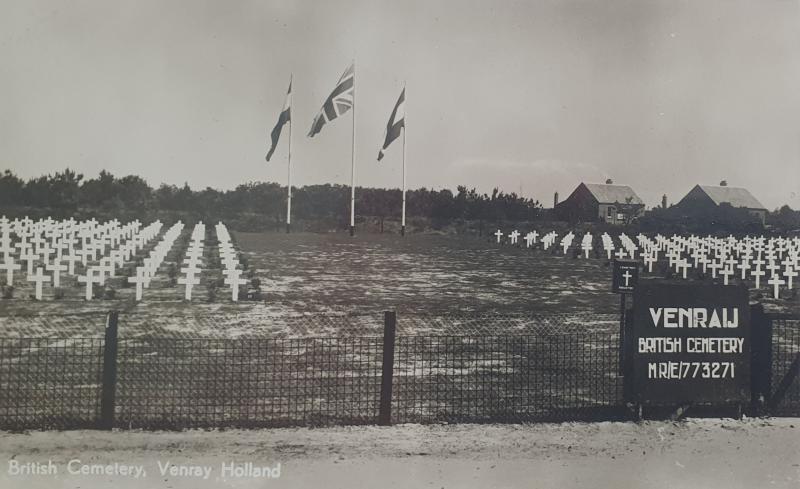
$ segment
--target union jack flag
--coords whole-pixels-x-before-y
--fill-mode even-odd
[[[321,131],[322,127],[327,123],[345,113],[353,107],[354,101],[354,86],[355,78],[354,63],[342,74],[336,87],[325,101],[319,113],[315,118],[312,124],[308,137],[312,137]]]

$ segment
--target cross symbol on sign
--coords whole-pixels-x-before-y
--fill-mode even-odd
[[[624,274],[622,274],[622,277],[625,278],[625,284],[624,284],[626,287],[629,286],[629,281],[632,276],[632,274],[628,271],[626,270]]]

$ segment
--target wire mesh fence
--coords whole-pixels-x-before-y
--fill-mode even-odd
[[[382,315],[301,316],[276,319],[274,324],[252,328],[280,331],[275,335],[253,334],[241,317],[209,316],[194,326],[189,320],[141,319],[131,314],[120,316],[118,341],[114,335],[113,426],[120,428],[176,429],[195,427],[257,427],[375,423],[380,417],[385,348]],[[612,419],[623,416],[623,380],[619,375],[619,318],[615,315],[578,314],[553,316],[478,314],[434,315],[398,314],[390,383],[391,422],[497,422]],[[97,317],[88,315],[83,326],[77,318],[58,318],[55,325],[71,327],[65,335],[93,331],[95,336],[32,338],[13,336],[0,338],[0,430],[92,427],[100,424],[106,339]],[[773,331],[773,379],[783,379],[800,352],[800,320],[775,320]],[[800,414],[800,387],[794,383],[775,414]],[[47,318],[30,319],[38,332],[46,330]]]
[[[377,418],[381,369],[382,339],[374,337],[333,337],[298,339],[168,339],[149,338],[121,340],[119,344],[116,424],[121,427],[148,428],[303,425],[372,423]]]
[[[800,319],[795,320],[789,319],[775,319],[772,323],[772,383],[773,391],[783,390],[781,384],[785,383],[786,391],[781,393],[781,398],[772,408],[773,414],[780,415],[795,416],[800,415],[800,382],[796,381],[797,375],[796,370],[800,361]],[[791,373],[794,367],[795,372]]]
[[[570,420],[606,418],[619,413],[621,405],[622,383],[618,376],[618,337],[614,334],[545,331],[537,335],[399,336],[397,342],[394,369],[393,422]]]
[[[16,430],[30,428],[49,429],[85,428],[94,426],[99,414],[104,341],[97,338],[0,338],[0,429]]]

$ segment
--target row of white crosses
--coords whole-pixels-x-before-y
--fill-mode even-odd
[[[141,266],[136,267],[135,275],[128,278],[129,283],[135,284],[136,288],[135,297],[137,301],[141,301],[143,296],[143,289],[148,288],[153,278],[158,271],[164,259],[174,244],[183,229],[184,225],[180,220],[169,228],[164,234],[161,239],[151,250]],[[87,300],[91,291],[89,287],[87,290]]]
[[[673,236],[669,238],[659,235],[652,239],[642,236],[637,237],[643,249],[643,260],[648,271],[652,272],[652,264],[658,261],[658,254],[663,252],[669,266],[686,279],[690,269],[701,270],[715,278],[722,277],[724,284],[729,284],[731,277],[738,277],[742,280],[751,280],[757,289],[761,287],[762,278],[768,275],[767,283],[773,287],[773,298],[779,298],[781,285],[788,290],[794,289],[794,278],[800,274],[800,238],[782,238],[746,237],[742,239],[689,236],[690,237]]]
[[[153,240],[157,237],[163,225],[160,221],[155,221],[137,233],[129,235],[129,239],[122,241],[116,239],[109,241],[111,248],[106,256],[101,256],[96,265],[92,265],[87,261],[84,275],[77,275],[77,282],[85,285],[84,298],[91,301],[94,296],[94,284],[104,286],[108,278],[116,277],[116,268],[124,266],[124,263],[132,259]],[[103,255],[105,251],[104,239],[97,249]]]
[[[535,230],[524,235],[523,238],[526,244],[526,248],[531,248],[541,242],[544,250],[549,249],[555,242],[559,235],[555,231],[542,235]],[[506,235],[499,228],[494,234],[497,244],[504,244],[503,236],[507,236],[507,240],[508,244],[515,245],[519,243],[519,239],[522,234],[516,229]],[[562,246],[566,245],[564,248],[566,254],[566,250],[571,245],[574,235],[570,232],[562,238]]]
[[[668,261],[668,266],[683,278],[688,280],[690,269],[700,270],[715,279],[721,277],[724,284],[729,284],[732,277],[738,277],[742,280],[750,280],[757,289],[761,287],[763,278],[773,289],[773,297],[779,298],[781,286],[789,291],[794,288],[795,280],[800,274],[800,238],[766,237],[724,238],[674,235],[668,238],[660,235],[650,238],[640,234],[634,240],[622,232],[617,239],[619,245],[615,247],[615,239],[604,232],[601,236],[602,246],[607,258],[641,260],[648,272],[652,274],[654,265],[662,259]],[[593,236],[588,232],[581,237],[580,248],[587,259],[593,247]],[[553,231],[541,236],[542,249],[547,250],[558,240],[558,234]],[[570,232],[561,237],[560,244],[565,255],[573,243],[575,234]],[[525,235],[526,247],[531,249],[539,235],[535,230]],[[509,244],[516,244],[520,233],[516,229],[507,235]],[[503,231],[497,230],[495,234],[498,244],[503,243]]]
[[[201,272],[202,259],[204,246],[206,227],[201,221],[194,226],[183,262],[184,267],[179,270],[185,275],[179,278],[177,282],[185,286],[184,293],[184,300],[191,301],[192,290],[194,285],[199,285],[200,281],[198,276]]]
[[[231,242],[230,235],[225,225],[220,222],[214,227],[219,241],[219,250],[220,260],[223,267],[224,283],[230,286],[231,290],[231,298],[234,302],[238,301],[239,291],[239,287],[247,283],[246,279],[241,277],[242,271],[239,267],[239,261],[235,250]]]
[[[0,220],[0,251],[2,255],[0,270],[5,271],[7,284],[14,285],[14,272],[23,269],[17,260],[26,262],[26,281],[34,283],[34,298],[41,301],[44,285],[52,283],[53,287],[60,287],[63,275],[76,276],[80,283],[81,277],[76,272],[76,264],[80,263],[87,272],[92,262],[97,262],[102,274],[108,273],[113,276],[116,267],[121,266],[128,260],[148,241],[157,234],[160,223],[154,223],[141,231],[138,220],[121,226],[117,220],[100,223],[93,219],[79,223],[73,219],[59,221],[49,218],[37,221],[26,218],[10,221],[3,216]],[[106,256],[106,247],[111,252]]]

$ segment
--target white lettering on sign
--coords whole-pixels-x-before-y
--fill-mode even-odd
[[[738,308],[727,308],[711,309],[698,307],[694,308],[684,308],[669,307],[665,308],[649,308],[654,327],[673,328],[738,328],[739,324],[739,313]]]
[[[661,337],[640,337],[638,340],[638,353],[682,353],[682,347],[681,338]]]
[[[665,362],[649,362],[647,367],[648,375],[648,379],[656,379],[675,380],[695,378],[704,379],[716,379],[735,378],[735,362],[685,362],[667,361]]]

